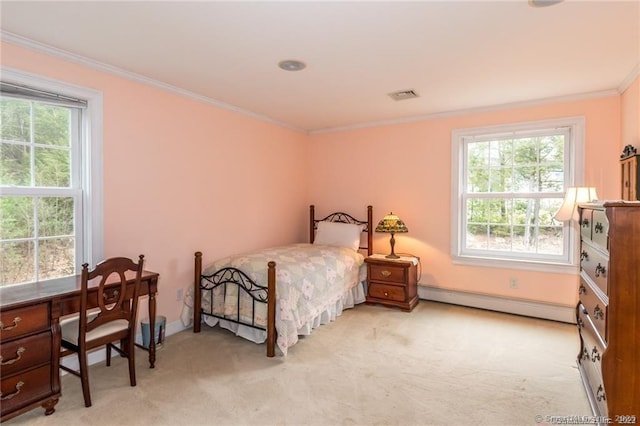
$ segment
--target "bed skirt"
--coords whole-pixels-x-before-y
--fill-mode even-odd
[[[342,314],[343,310],[352,308],[357,304],[364,303],[366,298],[365,281],[363,281],[345,293],[342,298],[337,301],[324,311],[310,321],[302,325],[298,330],[298,335],[303,336],[310,335],[313,330],[321,325],[327,324],[333,321]],[[267,335],[266,330],[262,330],[239,324],[214,317],[203,315],[203,322],[212,327],[217,325],[232,332],[238,336],[259,344],[265,342]],[[192,322],[192,315],[193,297],[186,297],[181,320],[186,327],[190,326]]]

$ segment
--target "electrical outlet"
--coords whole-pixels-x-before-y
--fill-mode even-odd
[[[515,289],[519,288],[518,287],[518,282],[517,278],[510,278],[510,282],[509,284],[510,288]]]
[[[183,297],[183,289],[178,289],[176,293],[176,300],[178,301],[182,301]]]

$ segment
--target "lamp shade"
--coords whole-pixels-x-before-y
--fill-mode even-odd
[[[554,216],[554,220],[561,221],[578,220],[577,204],[583,202],[588,202],[597,200],[597,195],[595,187],[569,187],[566,192],[563,202],[559,210]]]
[[[395,233],[404,233],[408,232],[408,229],[403,221],[396,215],[391,212],[390,214],[384,216],[383,220],[380,220],[375,229],[376,232]]]

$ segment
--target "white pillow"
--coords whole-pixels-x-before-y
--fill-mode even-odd
[[[355,251],[357,251],[360,245],[361,234],[364,228],[363,225],[350,224],[337,222],[322,221],[318,223],[314,243],[320,245],[327,245],[350,248]]]

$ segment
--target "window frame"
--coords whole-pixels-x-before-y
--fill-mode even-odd
[[[504,256],[495,251],[484,251],[476,249],[471,253],[466,249],[466,210],[465,206],[467,178],[466,167],[466,146],[470,138],[477,139],[521,134],[524,136],[531,133],[557,128],[567,128],[570,134],[569,141],[565,141],[564,170],[564,190],[569,187],[583,185],[584,172],[585,117],[567,117],[562,118],[494,125],[453,130],[451,135],[452,179],[451,206],[452,211],[451,234],[451,256],[454,264],[495,267],[575,274],[579,263],[578,254],[579,231],[574,222],[563,222],[564,257],[554,260],[545,259],[542,255],[528,260],[525,253],[522,257],[512,255]],[[489,191],[488,197],[492,197]]]
[[[81,193],[74,195],[74,211],[77,215],[74,224],[76,241],[75,264],[74,274],[80,273],[83,263],[95,264],[103,259],[104,247],[103,182],[103,97],[102,92],[7,67],[1,67],[2,81],[22,85],[52,93],[56,93],[87,101],[87,106],[83,110],[79,121],[80,137],[78,143],[71,147],[72,192],[79,183]],[[8,186],[2,188],[3,195],[21,195],[32,196],[61,195],[62,191],[56,188],[40,187],[36,189],[32,187],[18,187]],[[26,284],[33,281],[15,283],[15,285]],[[68,189],[65,195],[69,195]]]

